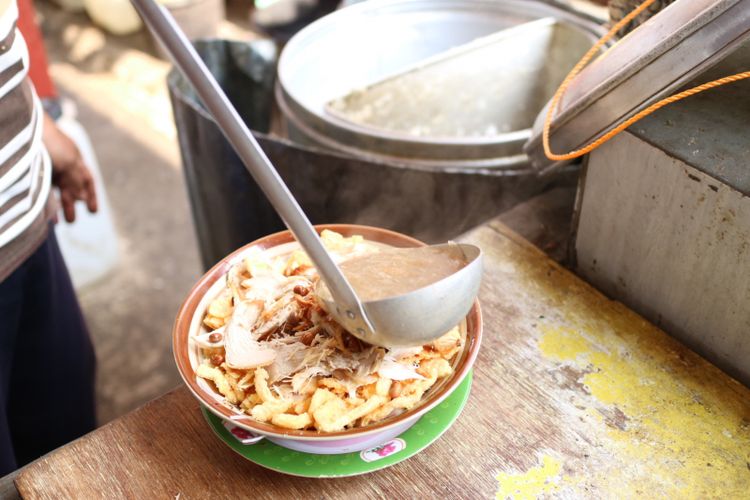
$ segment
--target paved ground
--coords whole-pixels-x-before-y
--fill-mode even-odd
[[[77,102],[80,121],[88,131],[98,157],[119,239],[120,264],[108,277],[80,291],[80,300],[90,327],[99,359],[98,396],[100,421],[104,423],[177,385],[179,380],[172,358],[170,340],[172,322],[182,299],[201,272],[164,77],[170,64],[155,57],[152,42],[145,33],[124,37],[108,36],[92,25],[85,15],[66,13],[49,3],[37,2],[51,63],[51,73],[61,93]],[[221,28],[224,36],[251,37],[241,24],[227,23]]]

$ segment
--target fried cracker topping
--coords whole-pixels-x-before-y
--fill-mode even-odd
[[[288,429],[303,429],[331,432],[368,425],[416,407],[430,388],[453,372],[451,362],[463,347],[464,339],[457,326],[429,345],[410,348],[387,349],[367,344],[349,334],[326,313],[313,293],[318,277],[307,255],[298,250],[284,256],[270,257],[267,252],[258,250],[249,253],[242,262],[231,268],[226,277],[226,286],[210,303],[203,319],[203,330],[191,338],[203,358],[196,375],[210,382],[231,406],[257,420]],[[346,237],[331,231],[323,231],[321,237],[327,249],[339,262],[369,252],[377,251],[378,247],[359,236]]]

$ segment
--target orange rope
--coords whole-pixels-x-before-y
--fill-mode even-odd
[[[543,129],[543,145],[545,154],[551,161],[563,161],[575,159],[592,151],[611,139],[618,134],[646,116],[667,105],[712,88],[745,79],[750,78],[750,71],[740,73],[715,80],[689,89],[661,100],[639,112],[599,138],[584,147],[565,154],[556,154],[551,151],[549,143],[549,135],[552,118],[563,95],[575,77],[599,50],[607,42],[628,23],[654,2],[656,0],[646,0],[635,9],[613,26],[611,30],[601,38],[594,45],[575,66],[566,77],[554,95],[546,116]]]

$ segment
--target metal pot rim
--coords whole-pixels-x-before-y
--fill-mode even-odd
[[[330,147],[358,156],[365,155],[390,161],[401,159],[410,164],[420,164],[432,169],[460,165],[465,168],[502,168],[519,166],[528,162],[528,157],[522,152],[522,146],[531,136],[531,127],[500,133],[490,136],[415,136],[370,125],[362,125],[325,112],[307,104],[290,85],[290,74],[297,63],[296,58],[305,46],[327,35],[331,29],[352,19],[361,19],[367,16],[389,16],[420,12],[437,8],[448,11],[475,12],[483,10],[498,14],[532,19],[549,16],[571,24],[594,39],[605,30],[590,17],[559,4],[541,0],[507,0],[500,2],[488,0],[372,0],[365,3],[356,4],[333,13],[307,26],[289,41],[279,57],[277,76],[276,101],[285,111],[285,118],[300,124],[318,140]],[[371,147],[367,144],[357,144],[357,137],[367,138],[367,142],[373,141],[382,147]],[[404,156],[396,155],[391,151],[410,151],[416,154]],[[431,152],[426,159],[421,156],[419,150]],[[446,152],[434,153],[434,148],[445,148]],[[286,113],[290,109],[294,111],[292,116]]]

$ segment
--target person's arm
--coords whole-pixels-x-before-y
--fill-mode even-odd
[[[97,201],[93,177],[86,166],[78,149],[74,142],[58,128],[54,120],[45,113],[44,118],[42,140],[51,158],[53,173],[53,183],[60,191],[60,198],[65,218],[68,223],[75,221],[75,202],[79,200],[84,201],[89,211],[93,213],[97,211]]]

